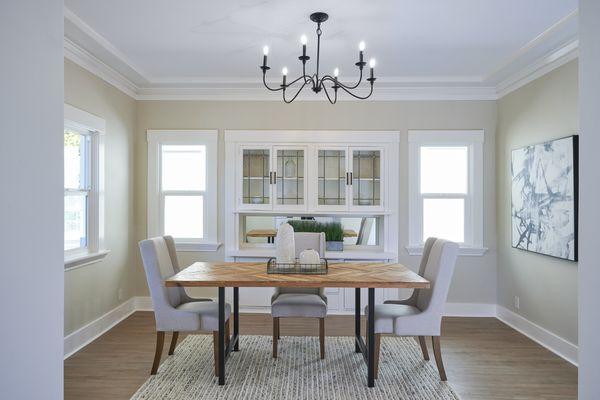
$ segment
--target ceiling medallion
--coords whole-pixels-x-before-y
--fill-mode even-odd
[[[358,88],[363,79],[363,69],[366,63],[363,58],[363,52],[365,48],[365,44],[362,40],[359,44],[359,60],[355,64],[359,69],[360,74],[357,83],[352,85],[346,85],[338,81],[339,69],[335,68],[333,76],[329,75],[319,76],[320,59],[321,23],[325,22],[329,18],[328,14],[321,12],[316,12],[310,15],[310,19],[317,24],[317,41],[316,72],[312,75],[306,75],[306,64],[310,57],[306,55],[306,49],[307,39],[306,35],[302,35],[300,40],[302,45],[302,56],[298,57],[302,64],[302,75],[287,84],[287,75],[288,71],[285,66],[282,70],[282,83],[279,88],[272,88],[267,85],[266,80],[266,73],[270,68],[267,64],[267,58],[269,50],[268,46],[264,46],[263,51],[264,52],[263,63],[261,67],[263,74],[263,82],[266,88],[271,91],[282,91],[284,103],[290,103],[294,101],[306,85],[310,84],[311,88],[316,94],[323,90],[329,102],[334,105],[337,101],[338,95],[338,89],[341,89],[355,98],[363,100],[369,98],[373,92],[373,86],[376,79],[374,75],[375,59],[371,58],[369,62],[370,70],[370,77],[366,79],[370,84],[370,90],[367,96],[361,96],[351,92],[355,89]],[[299,81],[302,83],[294,95],[290,99],[286,98],[286,90]],[[326,88],[328,83],[332,85],[330,88],[334,91],[333,99]]]

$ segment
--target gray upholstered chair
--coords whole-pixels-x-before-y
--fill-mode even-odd
[[[324,293],[324,288],[277,288],[271,299],[271,309],[273,320],[273,358],[277,358],[277,347],[280,336],[280,318],[295,317],[310,317],[319,319],[320,356],[322,360],[325,356],[325,319],[327,312],[327,299]],[[324,257],[325,251],[325,233],[303,233],[299,232],[294,234],[296,258],[303,250],[312,249],[318,252],[321,257]]]
[[[381,338],[381,334],[394,334],[398,336],[431,336],[437,366],[442,382],[447,379],[443,364],[440,344],[441,324],[444,308],[452,277],[458,252],[458,244],[442,239],[437,239],[431,248],[423,276],[430,281],[431,289],[423,289],[418,292],[414,305],[402,304],[383,304],[375,306],[375,324],[374,328],[375,334],[375,375],[377,378]],[[369,312],[367,307],[364,312]]]
[[[173,354],[179,332],[205,331],[213,332],[215,368],[215,376],[218,371],[217,359],[218,351],[218,305],[211,301],[186,301],[187,297],[183,289],[178,287],[166,287],[164,283],[165,279],[175,274],[174,264],[167,244],[168,240],[162,237],[158,237],[141,241],[139,245],[149,288],[153,304],[157,334],[156,351],[151,371],[152,375],[156,374],[160,363],[164,341],[165,332],[173,332],[169,355]],[[226,340],[229,340],[228,324],[231,309],[228,303],[225,308],[226,326]]]
[[[163,236],[166,243],[169,254],[173,268],[175,274],[181,271],[182,269],[179,263],[176,250],[175,242],[173,237],[168,235]],[[209,298],[196,298],[190,297],[187,293],[183,287],[181,293],[181,303],[186,303],[196,301],[213,301]],[[174,335],[175,344],[177,340],[177,335]],[[174,346],[173,342],[172,344],[173,348]]]
[[[431,249],[437,238],[429,237],[425,242],[418,272],[419,276],[424,276],[425,270]],[[410,297],[406,299],[402,300],[388,300],[384,301],[384,304],[394,304],[414,306],[416,305],[418,295],[420,290],[418,289],[414,289]],[[426,343],[424,336],[418,336],[418,341],[422,351],[424,359],[429,361],[429,356]]]

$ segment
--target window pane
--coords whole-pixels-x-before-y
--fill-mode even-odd
[[[468,189],[468,148],[465,146],[458,146],[454,147],[421,147],[420,156],[420,170],[421,193],[457,193],[466,194]]]
[[[423,206],[423,242],[429,237],[436,237],[445,239],[460,243],[464,243],[464,199],[424,199]]]
[[[69,250],[88,246],[87,245],[87,194],[83,194],[79,195],[68,195],[64,197],[64,250]]]
[[[165,196],[164,215],[164,230],[165,235],[170,235],[176,238],[182,238],[199,239],[203,238],[203,216],[204,196],[174,196],[169,195]]]
[[[202,145],[163,145],[161,161],[162,163],[162,190],[195,190],[202,191],[206,190],[206,146]]]
[[[85,180],[85,169],[84,165],[85,159],[86,137],[76,132],[65,130],[64,135],[64,187],[70,189],[84,189],[86,185]]]

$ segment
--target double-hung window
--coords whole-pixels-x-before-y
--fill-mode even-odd
[[[218,248],[217,233],[217,131],[148,131],[148,236],[170,235],[174,237],[177,249],[181,251],[213,251]]]
[[[429,237],[443,238],[459,243],[462,255],[481,255],[485,250],[483,246],[483,183],[482,176],[484,131],[409,131],[409,207],[410,211],[409,222],[409,234],[410,242],[408,248],[410,254],[420,254],[424,241]]]
[[[86,112],[65,104],[65,116],[63,138],[64,142],[64,238],[65,268],[71,268],[87,264],[104,258],[108,252],[103,247],[102,216],[103,218],[102,183],[103,147],[101,137],[104,131],[104,120]]]

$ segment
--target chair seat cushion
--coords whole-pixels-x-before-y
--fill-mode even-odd
[[[274,317],[307,317],[324,318],[327,313],[327,304],[318,294],[291,293],[287,294],[281,294],[274,299],[271,305],[272,315]]]
[[[205,331],[214,331],[218,330],[218,305],[216,302],[208,301],[194,301],[181,304],[175,308],[178,309],[176,310],[189,312],[197,314],[200,319],[200,330]],[[231,313],[231,308],[229,304],[225,304],[225,319],[228,320]]]
[[[409,305],[391,304],[380,304],[375,306],[375,333],[394,333],[394,326],[396,318],[420,314],[421,312],[418,308]],[[365,314],[368,315],[368,305],[365,309]]]

